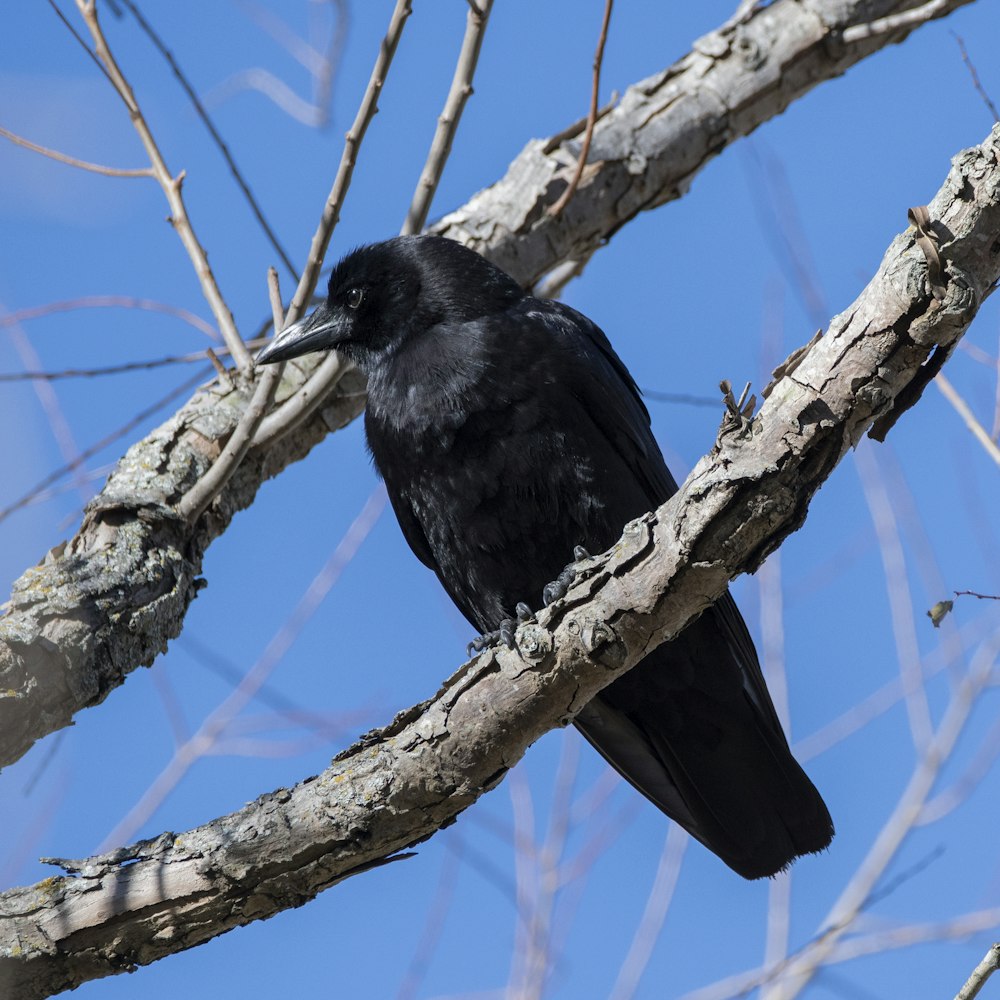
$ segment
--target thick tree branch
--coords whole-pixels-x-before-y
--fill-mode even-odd
[[[88,509],[78,533],[18,579],[0,626],[0,767],[20,757],[37,739],[68,724],[77,710],[100,702],[138,665],[148,665],[182,629],[185,613],[198,588],[202,556],[211,541],[225,530],[236,511],[250,505],[260,484],[306,454],[322,437],[358,416],[363,406],[363,381],[351,371],[298,429],[252,450],[215,502],[194,525],[177,517],[171,506],[205,473],[236,428],[251,391],[209,385],[170,420],[132,448]],[[531,142],[502,180],[441,222],[437,230],[477,248],[528,286],[564,260],[583,259],[638,212],[679,196],[697,172],[732,140],[753,130],[821,81],[831,78],[905,32],[878,36],[847,47],[838,41],[848,25],[897,12],[898,0],[777,0],[738,23],[698,40],[694,51],[668,70],[629,89],[620,105],[597,123],[588,167],[570,205],[555,219],[543,211],[562,191],[578,157],[570,137],[551,150],[545,141]],[[287,365],[278,399],[291,395],[314,370],[315,362]],[[969,0],[952,0],[945,9],[960,7]]]
[[[504,178],[432,226],[430,230],[467,244],[532,287],[559,262],[588,259],[608,238],[639,213],[680,197],[707,162],[738,138],[749,134],[818,84],[839,75],[882,46],[899,41],[926,20],[943,16],[966,1],[935,0],[933,7],[909,2],[901,12],[896,2],[777,0],[695,41],[692,52],[667,69],[628,88],[619,106],[601,119],[594,131],[587,167],[569,205],[555,218],[546,211],[569,186],[580,155],[580,136],[568,136],[557,146],[544,139],[529,143],[512,164]],[[876,24],[879,28],[848,44],[843,40],[852,29]],[[883,20],[893,14],[894,30],[884,29]]]
[[[238,812],[178,836],[169,834],[128,849],[62,866],[73,874],[0,895],[0,985],[21,1000],[30,1000],[191,947],[236,926],[303,903],[324,888],[429,837],[497,783],[542,733],[567,722],[593,695],[641,659],[650,648],[675,635],[723,591],[733,576],[753,570],[805,517],[810,499],[843,456],[877,420],[892,411],[936,351],[951,352],[1000,274],[1000,130],[999,125],[981,146],[959,153],[944,185],[928,209],[940,235],[946,295],[935,299],[913,228],[894,239],[870,285],[774,387],[749,427],[724,423],[719,440],[667,505],[628,524],[621,539],[609,552],[592,559],[567,597],[518,630],[519,651],[491,650],[455,673],[433,699],[409,710],[338,757],[322,775],[262,797]]]

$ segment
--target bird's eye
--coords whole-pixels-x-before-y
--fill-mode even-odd
[[[364,298],[364,291],[359,288],[350,288],[346,294],[346,304],[350,309],[355,310],[359,308]]]

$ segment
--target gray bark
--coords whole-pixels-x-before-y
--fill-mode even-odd
[[[197,592],[203,554],[239,510],[249,505],[262,482],[306,455],[319,440],[356,417],[363,407],[363,386],[357,374],[349,372],[325,407],[287,438],[251,452],[209,510],[192,525],[178,518],[172,506],[208,469],[234,429],[253,388],[239,382],[233,389],[213,384],[202,389],[166,423],[131,448],[87,510],[78,532],[17,579],[0,625],[0,767],[19,759],[37,739],[69,724],[77,711],[100,703],[137,666],[149,664],[182,629],[187,608]],[[569,181],[578,147],[574,136],[529,143],[502,180],[435,225],[435,230],[476,248],[527,285],[566,260],[582,261],[637,213],[680,196],[700,169],[734,139],[747,134],[818,83],[836,76],[883,45],[905,39],[913,24],[845,43],[845,29],[919,5],[891,0],[778,0],[697,41],[692,52],[667,70],[629,88],[619,106],[598,123],[588,166],[575,196],[557,219],[545,213]],[[312,369],[306,363],[289,369],[283,394],[291,392]],[[936,18],[971,1],[950,0],[933,9]]]
[[[94,978],[130,969],[303,902],[327,887],[429,837],[497,783],[539,735],[568,721],[594,694],[641,659],[648,649],[673,636],[722,592],[734,575],[751,570],[805,519],[810,499],[847,451],[876,423],[885,427],[917,398],[936,359],[948,356],[1000,276],[1000,129],[998,125],[982,145],[960,153],[929,210],[945,267],[933,280],[912,226],[892,242],[873,281],[780,378],[752,422],[725,421],[715,446],[666,505],[630,524],[611,551],[593,559],[567,597],[518,630],[519,651],[489,651],[454,674],[432,700],[410,709],[339,756],[322,775],[262,797],[239,811],[195,829],[62,867],[75,874],[0,894],[0,986],[20,1000],[34,1000]]]

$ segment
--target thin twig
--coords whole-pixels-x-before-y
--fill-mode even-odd
[[[452,148],[452,144],[466,103],[473,92],[472,83],[492,6],[493,0],[481,0],[478,4],[470,2],[466,20],[466,28],[451,84],[429,151],[401,231],[404,236],[420,232],[424,227],[430,207]]]
[[[350,24],[348,0],[331,0],[336,10],[336,24],[331,32],[325,53],[320,53],[311,41],[304,41],[280,18],[261,4],[243,0],[239,5],[247,15],[294,59],[308,71],[314,81],[312,101],[299,97],[287,83],[262,67],[251,67],[233,74],[206,94],[206,104],[220,104],[242,90],[255,90],[270,100],[282,111],[309,128],[325,128],[330,120],[329,103],[335,75],[340,63]],[[312,3],[311,12],[315,11],[317,4]]]
[[[272,315],[273,328],[276,336],[284,327],[284,312],[281,298],[279,278],[275,268],[269,267],[267,273],[267,283]]]
[[[284,371],[284,363],[267,368],[257,375],[258,381],[253,395],[226,446],[211,467],[177,505],[177,512],[187,520],[194,521],[203,513],[225,486],[253,444],[254,435],[272,404]],[[274,267],[269,267],[267,274],[267,282],[275,335],[285,327],[278,274]],[[224,370],[220,374],[220,378],[226,374]]]
[[[1000,465],[1000,449],[973,414],[965,401],[954,388],[950,382],[941,372],[934,377],[934,383],[960,416],[973,435],[996,464]]]
[[[957,808],[980,786],[1000,754],[1000,718],[993,724],[963,772],[949,787],[928,800],[921,812],[917,825],[924,826],[937,822]]]
[[[842,39],[845,44],[851,44],[881,35],[901,30],[909,30],[949,10],[947,0],[930,0],[921,6],[890,15],[865,24],[854,25],[844,30]]]
[[[222,137],[197,94],[178,64],[174,56],[143,15],[133,0],[120,0],[135,18],[141,28],[166,61],[222,155],[266,237],[288,271],[294,278],[297,271],[272,228],[267,221],[260,206]]]
[[[951,32],[958,45],[962,59],[971,77],[973,85],[992,115],[994,122],[1000,123],[1000,113],[981,82],[976,68],[968,54],[963,38],[955,32]]]
[[[31,381],[52,381],[71,378],[94,377],[125,373],[141,370],[148,370],[171,365],[204,362],[209,351],[215,355],[229,355],[229,350],[220,346],[212,349],[142,361],[128,362],[112,365],[89,368],[73,368],[50,371],[38,370],[10,373],[0,373],[0,383]],[[245,342],[249,348],[261,347],[267,342],[268,337]]]
[[[446,921],[451,911],[462,858],[461,842],[457,841],[457,846],[443,858],[437,890],[424,918],[424,927],[396,995],[396,1000],[412,1000],[419,995],[431,959],[441,940]]]
[[[823,921],[826,931],[788,962],[783,987],[777,994],[785,1000],[796,997],[817,972],[828,960],[843,936],[867,905],[877,883],[913,828],[943,766],[950,758],[968,720],[973,705],[992,675],[1000,645],[1000,639],[995,635],[976,652],[968,671],[952,697],[943,717],[915,768],[907,786],[862,863]]]
[[[787,961],[789,949],[790,918],[793,870],[784,870],[771,880],[768,887],[768,908],[764,960],[764,968],[779,967]],[[773,994],[770,984],[765,984],[761,990],[760,1000],[770,1000]]]
[[[508,975],[507,994],[516,996],[521,1000],[520,987],[526,985],[526,971],[532,962],[536,941],[533,933],[534,915],[534,902],[537,896],[538,876],[537,855],[534,849],[535,839],[535,819],[531,789],[522,769],[515,769],[510,776],[508,786],[514,823],[514,848],[516,900],[515,946],[512,950],[510,967]]]
[[[128,433],[147,419],[204,380],[208,374],[208,370],[202,369],[194,376],[186,380],[166,395],[156,401],[113,432],[80,453],[76,460],[57,469],[48,475],[27,493],[16,501],[0,511],[0,522],[18,510],[34,502],[37,495],[64,476],[70,474],[85,461]]]
[[[292,324],[302,317],[316,287],[327,248],[349,187],[358,152],[369,124],[377,111],[377,103],[406,21],[411,11],[411,0],[397,0],[386,34],[383,38],[371,76],[354,121],[346,136],[340,164],[311,244],[306,264],[288,310],[286,321]],[[300,389],[262,422],[253,445],[259,446],[272,442],[295,428],[311,414],[345,372],[347,368],[333,352],[320,365]]]
[[[92,494],[88,482],[83,475],[77,460],[79,451],[73,428],[66,416],[54,387],[48,382],[34,382],[32,388],[46,418],[64,461],[73,468],[73,483],[77,490],[82,504],[87,504]],[[9,331],[11,342],[25,367],[40,367],[41,360],[31,340],[20,325],[13,325]]]
[[[626,956],[618,973],[611,995],[612,1000],[630,1000],[635,994],[658,939],[672,901],[684,856],[690,837],[682,827],[672,822],[669,827],[655,876],[652,883],[642,915]]]
[[[370,122],[378,110],[377,104],[406,20],[410,14],[412,0],[397,0],[386,34],[381,42],[378,56],[353,124],[347,134],[339,167],[310,246],[306,264],[288,310],[287,319],[290,324],[301,318],[316,286],[325,255],[345,197],[349,188],[358,152]]]
[[[339,67],[346,42],[350,23],[350,8],[347,0],[332,0],[332,4],[336,9],[336,26],[331,33],[329,43],[319,72],[315,73],[316,81],[313,96],[313,102],[317,110],[317,126],[323,128],[328,124],[330,115],[329,106],[336,72]]]
[[[792,745],[793,754],[802,765],[831,750],[890,710],[904,698],[902,679],[897,675],[830,721]],[[945,670],[952,671],[957,657],[947,652],[952,645],[951,640],[946,639],[927,655],[921,666],[922,673],[928,680]],[[986,618],[981,617],[961,627],[957,653],[963,653],[966,644],[978,642],[992,630]]]
[[[98,18],[95,0],[75,0],[94,41],[97,56],[103,64],[117,92],[129,111],[130,119],[149,156],[154,175],[166,197],[171,211],[170,221],[181,240],[196,271],[203,294],[208,302],[222,335],[239,367],[246,370],[251,364],[250,356],[238,333],[232,314],[219,289],[205,253],[194,232],[181,192],[184,175],[183,171],[176,176],[171,174],[135,98],[133,91],[110,51]]]
[[[348,367],[337,352],[333,351],[328,354],[303,385],[276,410],[268,414],[261,423],[253,442],[253,447],[258,448],[266,447],[308,419],[328,396],[330,391],[342,377]]]
[[[955,1000],[974,1000],[989,977],[1000,968],[1000,943],[994,943],[958,993]]]
[[[162,313],[180,319],[218,343],[221,339],[216,329],[196,314],[182,308],[148,299],[125,296],[106,295],[102,296],[87,296],[74,299],[57,301],[40,306],[23,308],[0,316],[0,328],[13,324],[54,314],[86,308],[132,308]]]
[[[588,115],[586,130],[574,173],[568,186],[556,203],[548,209],[549,216],[558,216],[569,202],[578,187],[585,167],[591,144],[597,118],[601,68],[612,8],[614,0],[606,0],[601,30],[594,59],[590,109]]]
[[[16,144],[30,150],[67,165],[107,176],[120,177],[144,177],[151,178],[155,175],[150,167],[131,169],[109,167],[78,159],[32,142],[0,126],[0,134]]]
[[[866,443],[855,452],[855,463],[878,540],[902,685],[913,744],[919,755],[924,753],[932,735],[932,726],[924,679],[905,558],[896,513],[871,447]]]
[[[558,132],[551,135],[542,148],[542,152],[546,155],[552,154],[563,142],[579,135],[586,129],[590,117],[589,112],[577,120]],[[617,90],[612,92],[612,94],[607,103],[598,110],[595,121],[599,121],[612,111],[617,104],[620,96]]]
[[[177,513],[190,523],[198,519],[228,482],[253,443],[253,435],[270,407],[282,375],[283,365],[278,364],[267,368],[260,374],[253,394],[234,431],[222,452],[211,467],[183,497],[176,506]]]
[[[49,5],[64,25],[105,78],[117,89],[117,85],[108,70],[94,51],[90,49],[86,42],[76,28],[68,19],[54,0],[48,0]],[[134,110],[133,106],[129,108],[130,112]]]
[[[1000,920],[1000,909],[995,908],[971,912],[937,924],[916,924],[899,926],[854,937],[840,944],[830,957],[830,964],[848,962],[867,955],[883,953],[890,950],[911,947],[917,944],[950,940],[958,940],[996,928]]]

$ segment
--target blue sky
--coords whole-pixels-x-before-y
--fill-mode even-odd
[[[951,32],[961,34],[986,88],[1000,101],[995,55],[1000,11],[980,0],[819,88],[710,164],[685,197],[625,226],[564,295],[604,328],[643,389],[713,398],[720,378],[754,382],[855,298],[913,206],[931,200],[959,149],[981,142],[992,125]],[[552,964],[545,997],[609,996],[643,912],[668,829],[663,817],[626,787],[609,783],[602,765],[572,731],[544,737],[508,781],[408,860],[345,882],[312,903],[127,976],[85,984],[79,997],[255,996],[280,990],[305,997],[502,995],[519,941],[518,914],[533,912],[531,837],[540,843],[575,756],[576,822],[566,841],[567,858],[585,852],[552,911]],[[814,500],[807,523],[756,578],[736,581],[734,591],[768,663],[784,658],[793,742],[802,742],[899,676],[898,642],[921,655],[935,723],[982,640],[1000,629],[995,603],[965,598],[937,632],[923,611],[956,588],[999,593],[995,467],[933,386],[880,447],[865,441]],[[218,659],[243,672],[256,661],[378,487],[356,423],[266,486],[205,558],[206,589],[191,608],[184,637],[61,736],[48,738],[2,776],[0,851],[5,887],[52,874],[36,857],[89,855],[116,829],[171,760],[178,732],[195,730],[231,690]],[[199,760],[130,839],[186,829],[317,771],[356,735],[427,695],[461,662],[470,631],[384,512],[240,724],[253,753],[216,753]],[[225,89],[235,74],[257,66],[308,96],[310,79],[240,3],[144,4],[143,8],[203,95],[292,259],[302,262],[392,4],[351,3],[348,42],[334,82],[329,128],[316,130],[291,119],[258,91]],[[9,312],[90,296],[126,296],[166,303],[211,318],[152,181],[92,176],[4,143],[0,144],[0,307]],[[495,7],[471,99],[431,214],[438,217],[497,179],[529,138],[549,136],[585,112],[601,4],[510,2]],[[276,260],[169,70],[130,20],[105,16],[107,32],[172,170],[185,169],[187,206],[239,325],[248,334],[269,315],[264,272]],[[329,254],[398,232],[427,151],[464,28],[465,3],[416,1]],[[116,166],[144,166],[143,152],[115,95],[46,4],[15,4],[0,42],[0,125],[67,154]],[[891,813],[915,765],[905,709],[899,704],[805,765],[833,812],[839,833],[829,853],[797,864],[791,884],[791,946],[808,942]],[[863,919],[865,932],[944,921],[1000,904],[994,817],[1000,778],[994,766],[958,808],[907,837]],[[769,885],[744,883],[696,844],[686,852],[672,903],[635,996],[671,998],[758,964],[764,954]],[[62,463],[198,372],[193,366],[57,382],[51,387],[73,441],[61,440],[31,384],[0,383],[6,457],[0,508],[17,499]],[[203,350],[206,336],[174,316],[123,308],[82,308],[23,321],[21,339],[0,331],[0,372],[45,368],[87,367]],[[810,997],[952,996],[993,936],[882,952],[828,969],[805,992]],[[605,59],[602,98],[666,66],[730,14],[730,3],[616,5]],[[75,529],[82,503],[102,480],[90,477],[0,522],[0,575],[9,582]],[[946,372],[988,430],[995,417],[999,315],[989,301]],[[651,401],[655,431],[678,479],[712,445],[721,410]],[[995,737],[996,690],[984,694],[940,780],[948,789]],[[270,718],[288,706],[322,715],[331,731],[314,738]],[[265,7],[304,35],[310,5],[289,0]],[[168,410],[94,456],[85,468],[100,471]],[[887,589],[884,559],[904,560]]]

